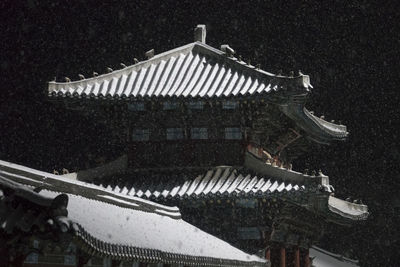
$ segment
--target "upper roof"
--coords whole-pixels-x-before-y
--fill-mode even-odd
[[[345,140],[348,134],[346,126],[327,122],[315,116],[303,108],[305,99],[311,87],[309,76],[301,74],[295,77],[276,75],[259,69],[202,42],[194,42],[160,54],[149,59],[130,66],[95,77],[71,82],[59,82],[53,81],[48,83],[48,93],[50,97],[123,99],[130,100],[151,99],[156,98],[169,99],[173,98],[178,99],[231,98],[263,100],[281,104],[281,111],[295,121],[297,125],[307,132],[310,138],[321,143],[328,143],[333,140]]]
[[[15,191],[23,191],[17,195],[23,199],[22,203],[31,202],[33,206],[42,203],[51,203],[61,195],[64,196],[67,211],[64,215],[63,224],[70,230],[65,230],[74,235],[84,244],[81,248],[95,255],[107,256],[112,258],[126,260],[137,260],[147,262],[160,262],[199,266],[268,266],[268,262],[256,256],[247,254],[219,239],[206,233],[184,221],[180,217],[177,208],[169,207],[138,198],[107,191],[99,187],[68,179],[6,162],[0,160],[0,189],[6,189],[10,195],[10,188]],[[26,215],[20,209],[12,213],[6,213],[7,218],[0,219],[10,220],[14,218],[17,211],[21,217],[32,216],[31,212]],[[39,203],[36,199],[44,200]]]
[[[48,91],[50,96],[100,98],[107,98],[118,99],[131,98],[136,99],[158,97],[209,98],[258,96],[264,97],[280,90],[284,94],[305,95],[311,87],[309,77],[302,74],[296,77],[287,77],[266,72],[233,57],[229,57],[223,52],[204,43],[195,42],[157,55],[147,60],[125,68],[92,78],[71,82],[49,82]]]

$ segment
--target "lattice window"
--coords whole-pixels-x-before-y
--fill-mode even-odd
[[[133,103],[129,103],[128,106],[128,110],[131,111],[143,111],[145,110],[145,106],[144,102],[135,102]]]
[[[225,139],[230,140],[238,140],[242,139],[242,135],[241,131],[239,127],[228,127],[226,128],[225,129]]]
[[[238,238],[244,240],[257,240],[261,238],[261,234],[258,228],[256,227],[238,227],[237,230]]]
[[[191,139],[208,139],[208,133],[207,128],[192,128],[191,131]]]
[[[26,263],[38,263],[39,255],[38,253],[33,252],[31,253],[26,257],[25,262]],[[34,240],[32,244],[35,249],[39,248],[39,242],[38,240]]]
[[[204,101],[192,101],[188,103],[188,107],[193,110],[202,110],[204,107]]]
[[[75,257],[76,251],[76,246],[72,243],[70,243],[67,249],[69,255],[64,255],[64,265],[70,265],[75,266],[76,264],[76,255]]]
[[[227,109],[232,110],[237,108],[238,107],[238,103],[237,101],[225,100],[223,102],[223,109]]]
[[[166,101],[164,102],[163,103],[163,110],[174,110],[178,108],[178,102]]]
[[[148,129],[133,129],[132,132],[132,140],[135,141],[148,141],[150,138],[150,130]]]
[[[184,132],[182,128],[167,128],[166,133],[166,139],[169,140],[176,140],[183,139],[184,137]]]

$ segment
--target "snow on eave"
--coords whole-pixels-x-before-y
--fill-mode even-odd
[[[313,266],[320,267],[357,267],[359,263],[357,260],[353,260],[345,257],[339,254],[335,254],[318,247],[314,246],[310,249],[310,256],[315,259],[313,261]]]
[[[61,176],[41,171],[24,166],[0,160],[0,173],[4,173],[8,177],[24,181],[30,185],[29,181],[33,181],[38,182],[44,185],[51,185],[56,190],[60,190],[60,185],[70,188],[72,186],[77,186],[81,189],[94,189],[98,191],[104,192],[104,195],[110,196],[107,200],[112,202],[116,205],[120,205],[123,201],[127,201],[134,205],[145,204],[157,208],[158,211],[164,211],[167,213],[164,215],[173,214],[176,216],[180,217],[180,212],[178,207],[174,206],[173,207],[160,204],[156,203],[136,197],[130,196],[123,194],[107,190],[106,189],[96,185],[83,182],[66,178]],[[115,196],[121,201],[118,201],[111,196]],[[21,175],[20,171],[25,172]],[[12,169],[7,171],[7,168]],[[100,198],[101,196],[99,193],[98,195]]]
[[[343,217],[354,220],[366,220],[369,215],[368,209],[367,205],[353,203],[331,196],[329,196],[328,202],[328,206],[329,210]]]

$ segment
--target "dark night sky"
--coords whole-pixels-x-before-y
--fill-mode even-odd
[[[322,169],[329,175],[338,195],[342,197],[351,196],[363,199],[370,207],[372,214],[368,222],[346,232],[338,230],[324,241],[334,250],[352,250],[365,266],[398,266],[394,262],[400,248],[399,239],[399,208],[393,208],[395,201],[400,205],[398,168],[400,157],[398,131],[399,127],[398,50],[400,43],[398,27],[399,15],[397,1],[382,1],[378,5],[362,0],[346,3],[325,0],[323,5],[305,1],[299,3],[255,1],[183,1],[113,1],[104,4],[99,1],[0,1],[1,70],[0,113],[1,126],[0,158],[45,170],[51,170],[64,155],[75,155],[82,144],[97,140],[94,132],[76,132],[79,125],[90,123],[81,119],[70,122],[76,116],[46,102],[46,83],[55,76],[76,79],[79,72],[87,76],[94,70],[102,74],[107,66],[118,68],[119,61],[132,65],[134,56],[143,60],[144,52],[152,48],[158,53],[193,41],[193,28],[200,23],[207,25],[207,43],[217,48],[226,42],[246,59],[254,63],[261,63],[263,69],[271,72],[297,70],[310,75],[314,89],[307,106],[317,114],[324,114],[327,119],[340,120],[347,125],[351,134],[348,142],[336,144],[304,157],[299,164]]]

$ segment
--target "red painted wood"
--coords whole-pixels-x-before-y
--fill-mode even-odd
[[[295,250],[295,267],[300,267],[300,251],[298,247],[296,247]]]
[[[265,254],[265,258],[270,261],[271,257],[271,253],[270,248],[267,248]]]
[[[280,267],[286,267],[286,251],[285,247],[281,247],[280,250]]]
[[[310,260],[309,256],[309,252],[308,248],[305,252],[304,259],[304,267],[310,267]]]

